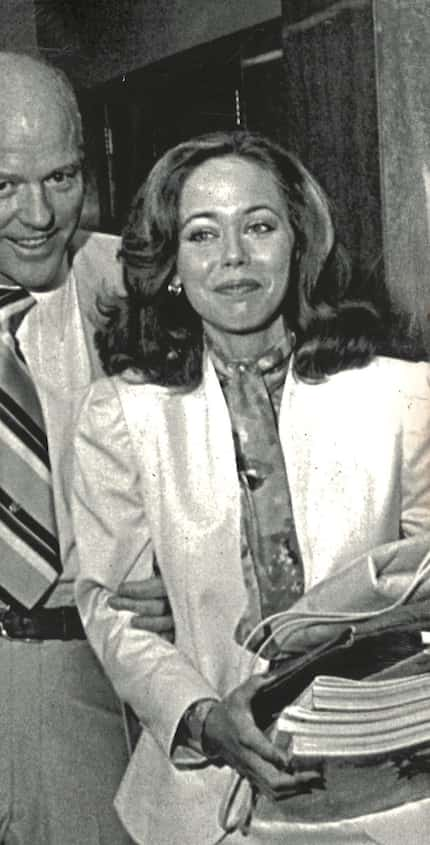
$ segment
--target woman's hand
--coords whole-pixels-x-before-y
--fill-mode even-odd
[[[174,625],[169,602],[162,578],[158,574],[143,580],[122,582],[119,586],[116,594],[108,600],[109,606],[116,610],[125,610],[134,613],[130,624],[134,627],[158,634],[169,642],[174,642]]]
[[[286,638],[279,634],[277,641],[279,648],[279,657],[283,652],[289,656],[296,656],[304,654],[319,646],[326,644],[340,636],[343,630],[348,627],[348,621],[340,621],[336,623],[329,623],[325,624],[317,623],[310,624],[306,622],[289,634]]]
[[[320,777],[318,772],[312,771],[291,774],[287,772],[288,760],[286,753],[272,743],[256,725],[251,710],[251,701],[257,690],[267,684],[267,679],[261,676],[254,676],[233,691],[219,702],[214,703],[205,720],[203,734],[203,747],[208,755],[217,757],[230,766],[272,800],[279,800],[309,785]]]

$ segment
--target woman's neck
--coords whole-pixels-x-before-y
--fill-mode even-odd
[[[227,361],[255,360],[264,355],[269,349],[285,341],[288,331],[285,326],[283,317],[278,317],[276,321],[266,328],[257,331],[244,334],[236,334],[222,331],[204,322],[204,333]]]

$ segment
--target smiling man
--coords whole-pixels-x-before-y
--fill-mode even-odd
[[[23,59],[2,55],[0,61],[3,82],[1,98],[0,127],[0,271],[4,281],[37,291],[55,287],[64,280],[59,271],[63,264],[67,247],[78,225],[84,197],[83,172],[83,143],[81,122],[76,103],[63,78],[44,67]]]
[[[94,347],[92,319],[97,293],[121,287],[121,272],[116,258],[118,238],[78,231],[85,190],[83,138],[80,115],[73,91],[63,75],[42,62],[23,55],[0,53],[0,382],[0,747],[0,841],[5,845],[116,845],[129,842],[112,809],[112,801],[126,764],[127,752],[119,704],[84,636],[74,601],[76,566],[67,492],[70,462],[70,440],[77,408],[90,381],[102,372]],[[116,599],[121,606],[148,614],[166,612],[162,586],[154,577]],[[135,617],[135,623],[161,630],[170,628],[170,616],[161,618]]]

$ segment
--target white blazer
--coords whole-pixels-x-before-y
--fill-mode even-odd
[[[240,557],[239,492],[229,414],[211,361],[206,363],[202,386],[191,392],[137,384],[120,378],[104,379],[91,387],[77,429],[73,511],[80,567],[76,596],[90,640],[118,692],[133,707],[145,728],[123,781],[116,804],[121,818],[135,840],[146,845],[213,845],[221,835],[216,815],[230,777],[229,769],[209,766],[179,770],[170,759],[170,747],[179,721],[186,707],[197,698],[223,695],[248,675],[250,657],[234,640],[233,633],[246,601]],[[305,569],[307,589],[378,544],[430,530],[430,416],[428,366],[379,358],[365,368],[345,371],[316,386],[297,381],[290,369],[282,398],[279,429],[289,479],[294,516]],[[130,626],[130,613],[109,610],[106,600],[123,578],[142,578],[150,572],[154,551],[167,588],[175,621],[176,645]]]

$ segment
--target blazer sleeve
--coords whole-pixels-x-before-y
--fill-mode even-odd
[[[131,705],[142,724],[150,731],[165,753],[169,755],[178,724],[185,710],[192,702],[205,697],[220,698],[216,692],[177,648],[157,635],[131,626],[132,613],[110,609],[107,601],[123,579],[142,579],[152,574],[152,546],[149,526],[146,520],[141,489],[129,435],[113,380],[103,379],[92,386],[82,408],[76,429],[72,508],[79,563],[79,572],[76,588],[77,602],[89,640],[120,698]]]
[[[406,371],[408,378],[406,383],[398,388],[402,396],[402,468],[401,491],[401,532],[403,537],[410,537],[430,530],[430,367],[424,363],[409,366]]]

